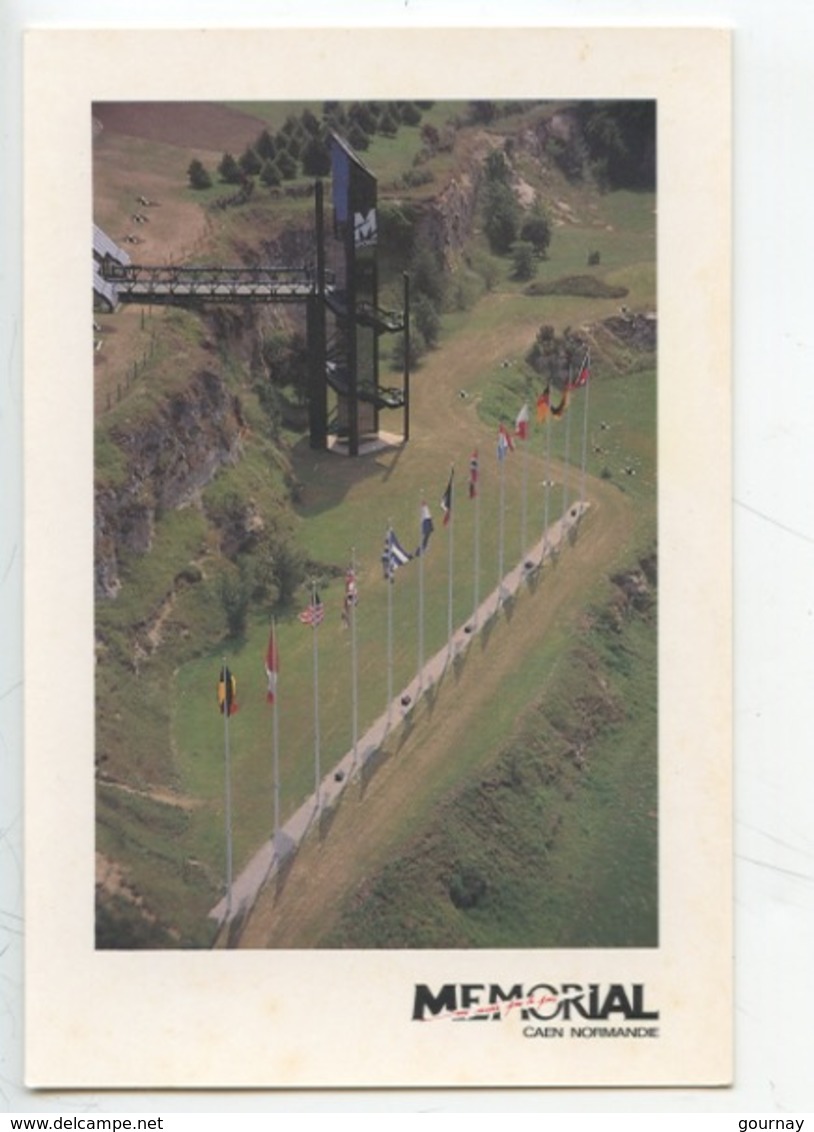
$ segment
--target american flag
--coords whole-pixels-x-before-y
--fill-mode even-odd
[[[324,607],[318,591],[314,589],[310,604],[299,615],[299,620],[304,624],[314,627],[318,626],[324,619]]]

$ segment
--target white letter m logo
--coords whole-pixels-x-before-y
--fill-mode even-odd
[[[377,237],[377,221],[375,207],[364,216],[360,213],[354,212],[354,242],[357,247],[364,246],[375,245]]]

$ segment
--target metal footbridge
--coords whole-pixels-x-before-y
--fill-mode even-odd
[[[146,304],[245,303],[300,303],[317,293],[316,272],[307,267],[222,267],[158,266],[122,264],[109,260],[102,266],[102,278],[114,289],[117,301]],[[326,272],[325,291],[333,289],[333,279]]]

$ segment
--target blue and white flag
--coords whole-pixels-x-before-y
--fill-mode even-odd
[[[414,557],[418,557],[426,551],[430,537],[434,530],[434,526],[430,511],[426,502],[423,502],[421,510],[421,541],[419,546],[416,550]]]
[[[384,547],[382,554],[383,575],[385,581],[393,581],[395,572],[398,568],[411,560],[413,556],[404,550],[392,529],[386,535]]]

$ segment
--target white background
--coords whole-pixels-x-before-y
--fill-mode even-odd
[[[814,508],[811,503],[814,457],[809,440],[814,407],[809,268],[812,258],[810,204],[814,102],[810,92],[814,39],[814,6],[807,0],[671,0],[536,0],[506,0],[498,6],[449,0],[297,3],[179,0],[102,3],[91,0],[5,0],[0,17],[2,140],[2,274],[0,278],[0,872],[0,1110],[49,1113],[296,1112],[405,1111],[800,1113],[814,1107],[814,833],[809,816],[814,798],[811,704],[814,699]],[[718,26],[734,28],[735,140],[735,494],[736,702],[736,1086],[728,1090],[446,1092],[34,1094],[22,1088],[22,656],[20,611],[24,569],[21,552],[22,504],[21,211],[21,33],[25,27],[252,27],[257,26]],[[55,680],[69,677],[70,658],[50,654],[31,661],[48,665]]]

